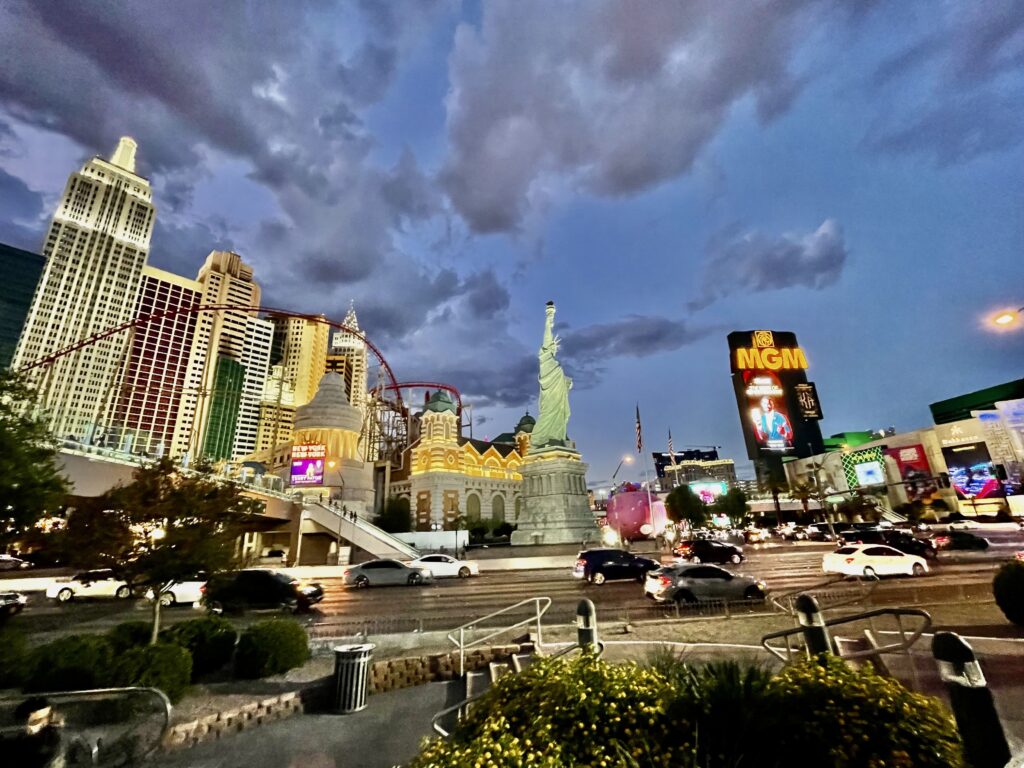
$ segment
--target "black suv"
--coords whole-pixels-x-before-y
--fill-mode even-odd
[[[680,542],[673,551],[676,556],[694,563],[724,563],[729,562],[737,565],[745,559],[741,550],[738,546],[712,540],[694,539]]]
[[[907,554],[915,555],[927,558],[933,558],[937,556],[937,549],[933,541],[919,539],[904,531],[900,530],[877,528],[859,530],[855,529],[843,531],[839,536],[843,544],[855,544],[859,543],[872,544],[884,544]]]
[[[239,612],[248,609],[282,609],[294,612],[305,611],[323,599],[323,588],[318,584],[301,584],[297,579],[277,571],[262,569],[248,569],[237,572],[215,576],[202,589],[204,603],[211,612],[217,613],[234,611]]]
[[[573,573],[574,577],[585,579],[591,583],[599,585],[610,580],[633,580],[643,583],[647,572],[661,567],[660,562],[619,549],[601,548],[582,551],[578,553]]]

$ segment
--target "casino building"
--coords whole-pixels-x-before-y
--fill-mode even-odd
[[[489,441],[462,437],[456,404],[446,391],[437,391],[427,398],[423,411],[414,418],[414,433],[404,457],[402,469],[392,473],[391,496],[409,499],[415,530],[422,531],[455,528],[457,517],[464,516],[469,527],[479,520],[493,526],[506,522],[515,523],[521,508],[521,476],[519,470],[528,447],[535,420],[527,412],[511,432],[504,433]]]

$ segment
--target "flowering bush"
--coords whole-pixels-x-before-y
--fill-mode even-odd
[[[727,663],[696,667],[663,659],[653,667],[605,663],[588,653],[570,660],[539,660],[521,674],[502,677],[473,707],[448,740],[429,740],[410,768],[516,768],[523,766],[574,768],[597,766],[604,768],[734,768],[753,764],[767,768],[800,765],[843,768],[922,767],[962,768],[964,764],[954,721],[937,700],[908,692],[898,683],[869,671],[855,671],[837,658],[805,662],[788,668],[774,678],[765,670]]]

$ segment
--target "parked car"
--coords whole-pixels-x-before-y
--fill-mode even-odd
[[[755,528],[749,528],[742,531],[743,540],[747,543],[751,544],[765,542],[770,540],[771,536],[768,530]]]
[[[990,542],[984,537],[965,531],[952,530],[947,533],[938,533],[931,538],[938,549],[949,550],[984,550],[990,546]]]
[[[435,579],[447,577],[467,578],[471,576],[479,575],[479,564],[475,561],[460,560],[449,555],[443,554],[432,554],[422,556],[410,562],[410,566],[417,568],[422,567],[427,569]]]
[[[904,531],[886,528],[860,530],[852,529],[844,531],[840,537],[842,544],[867,544],[871,543],[888,545],[905,553],[932,559],[938,555],[935,543],[929,539],[918,539]]]
[[[6,618],[21,612],[27,603],[28,599],[26,595],[15,591],[5,591],[0,593],[0,618]]]
[[[32,567],[32,563],[20,558],[5,554],[0,554],[0,570],[20,570]]]
[[[176,605],[191,605],[202,601],[203,595],[203,588],[208,580],[208,574],[200,573],[190,578],[174,583],[160,594],[160,601],[162,606],[169,607]],[[154,599],[154,589],[149,589],[145,595],[148,600]]]
[[[209,611],[215,613],[243,611],[249,609],[276,609],[297,612],[305,611],[323,599],[323,587],[317,583],[304,584],[292,576],[269,569],[246,569],[236,572],[215,576],[201,588],[203,602]]]
[[[822,523],[820,524],[812,524],[807,526],[808,541],[823,542],[834,541],[835,539],[827,524]]]
[[[46,588],[46,597],[58,600],[60,602],[67,602],[73,599],[114,597],[125,600],[131,596],[131,590],[126,582],[116,577],[113,571],[109,569],[97,569],[99,570],[84,571],[67,578],[58,578]]]
[[[767,592],[766,582],[741,574],[734,574],[715,565],[693,564],[677,564],[657,569],[646,574],[644,590],[645,596],[658,602],[669,602],[690,603],[706,600],[763,600]]]
[[[424,566],[411,566],[396,560],[386,559],[377,559],[348,567],[343,573],[343,580],[346,585],[362,588],[373,586],[398,585],[408,585],[415,586],[433,582],[433,577],[428,567]]]
[[[596,548],[579,552],[573,571],[573,576],[597,585],[613,580],[634,580],[642,583],[647,572],[660,568],[660,563],[646,557],[639,556],[625,550],[609,548]]]
[[[704,540],[687,540],[679,543],[673,551],[677,557],[695,563],[709,562],[718,563],[732,562],[738,564],[744,560],[742,550],[737,546],[721,542]]]
[[[921,576],[928,572],[928,565],[923,557],[907,554],[887,545],[867,544],[853,544],[840,547],[833,552],[826,554],[823,559],[823,572],[855,576],[873,577],[891,575],[908,575]]]
[[[793,527],[785,527],[781,529],[780,534],[784,540],[791,541],[802,541],[809,540],[810,536],[808,529],[802,526],[795,526]]]

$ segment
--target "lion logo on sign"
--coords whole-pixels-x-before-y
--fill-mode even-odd
[[[767,330],[759,330],[754,332],[753,333],[753,345],[757,348],[775,347],[772,332]]]

